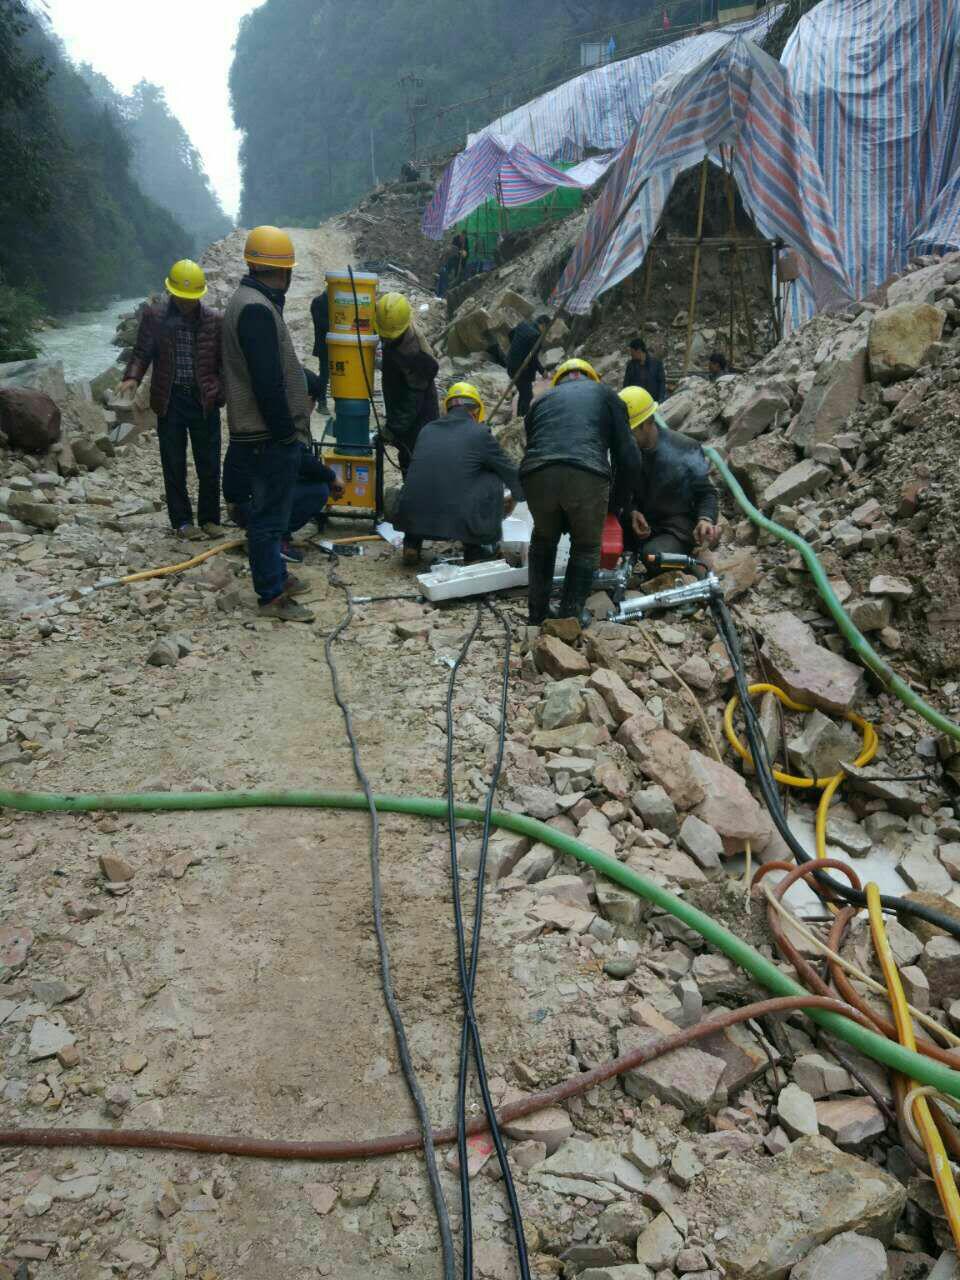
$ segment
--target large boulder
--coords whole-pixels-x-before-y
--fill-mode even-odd
[[[858,406],[860,394],[867,381],[868,335],[867,328],[868,318],[867,314],[847,329],[837,344],[824,353],[825,359],[819,360],[814,382],[804,401],[801,411],[787,433],[789,440],[797,447],[808,452],[817,444],[828,443],[843,430],[847,419]]]
[[[61,438],[61,413],[56,403],[44,392],[14,387],[0,388],[0,429],[8,438],[12,446],[30,453],[43,454]]]
[[[749,444],[729,450],[728,463],[735,477],[742,486],[749,500],[756,504],[761,496],[775,480],[795,464],[797,456],[793,448],[778,435],[761,436]]]
[[[726,442],[731,449],[748,443],[774,425],[787,422],[790,414],[792,395],[790,385],[779,380],[763,385],[746,384],[735,393],[723,410],[723,418],[729,425]]]
[[[458,314],[446,332],[447,354],[452,357],[466,357],[474,353],[484,352],[491,344],[493,340],[491,333],[492,321],[490,314],[484,308],[477,308],[469,312]]]
[[[63,431],[69,435],[83,435],[95,438],[105,431],[107,423],[103,407],[84,393],[87,385],[69,384],[63,397],[58,401],[61,410]]]
[[[764,637],[762,660],[769,678],[795,700],[835,714],[848,710],[862,692],[864,677],[862,669],[817,643],[812,629],[800,619],[787,611],[766,616],[758,625]]]
[[[910,377],[926,362],[931,347],[941,339],[947,314],[937,307],[924,303],[913,303],[888,308],[876,314],[871,323],[869,335],[869,363],[871,379],[881,383],[890,383]]]
[[[816,491],[828,483],[833,477],[829,468],[808,458],[802,460],[775,478],[762,494],[761,506],[769,512],[779,505],[791,505],[799,499]]]
[[[691,751],[689,759],[690,771],[704,792],[704,798],[695,810],[695,815],[721,836],[725,854],[730,855],[743,851],[749,841],[753,850],[759,852],[765,848],[773,833],[770,817],[748,790],[743,778],[727,766],[696,751]]]
[[[840,1151],[822,1135],[799,1138],[772,1160],[754,1156],[718,1161],[708,1167],[702,1203],[723,1205],[722,1231],[717,1246],[717,1260],[728,1280],[786,1280],[792,1269],[814,1249],[847,1231],[889,1242],[906,1202],[906,1190],[897,1180],[877,1166]]]
[[[40,391],[59,403],[67,392],[62,361],[35,359],[15,362],[0,363],[0,388],[11,387]]]

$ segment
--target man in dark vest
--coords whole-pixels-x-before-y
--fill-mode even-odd
[[[223,333],[224,368],[230,441],[227,464],[238,488],[246,486],[251,494],[247,528],[248,556],[261,616],[287,621],[312,622],[315,616],[293,598],[310,588],[288,571],[281,547],[290,525],[292,503],[299,469],[302,445],[310,442],[310,404],[304,372],[283,317],[284,303],[296,262],[293,243],[285,231],[263,225],[248,233],[244,254],[249,270],[226,308]]]
[[[221,444],[220,407],[224,402],[221,342],[221,314],[201,304],[207,288],[203,269],[186,258],[173,265],[165,282],[169,302],[144,310],[132,355],[118,390],[121,396],[132,394],[152,365],[150,404],[158,419],[157,430],[168,514],[173,532],[191,541],[220,536],[220,472]],[[186,449],[189,436],[198,480],[197,525],[194,520],[187,484]]]

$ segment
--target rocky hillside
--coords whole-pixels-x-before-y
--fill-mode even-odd
[[[480,1012],[497,1103],[517,1102],[597,1066],[634,1053],[579,1095],[512,1121],[506,1131],[537,1276],[603,1280],[952,1280],[950,1233],[917,1148],[897,1124],[894,1086],[883,1071],[797,1013],[715,1028],[671,1055],[641,1061],[655,1040],[720,1018],[763,993],[672,915],[542,843],[502,833],[492,840]],[[28,788],[273,786],[348,785],[338,717],[313,663],[339,597],[317,584],[319,628],[296,634],[255,617],[243,558],[219,557],[187,575],[93,592],[95,582],[170,559],[150,417],[103,408],[100,387],[67,386],[49,365],[0,367],[0,638],[4,645],[0,781]],[[236,1130],[240,1073],[257,1131],[299,1132],[306,1105],[328,1117],[344,1072],[310,1041],[309,1094],[280,1075],[272,1020],[248,1017],[258,984],[335,970],[338,988],[372,972],[363,895],[345,908],[340,863],[366,847],[359,827],[340,841],[337,815],[322,829],[337,880],[325,889],[337,928],[315,926],[294,964],[288,946],[315,863],[319,827],[305,825],[271,877],[258,868],[281,827],[269,814],[229,870],[222,815],[104,818],[54,826],[42,815],[1,814],[0,847],[11,874],[3,957],[4,1124],[130,1123]],[[761,509],[810,540],[856,623],[929,702],[960,717],[957,634],[960,256],[925,262],[849,313],[815,319],[741,376],[683,381],[662,411],[678,430],[718,446]],[[761,891],[748,896],[744,867],[787,853],[721,725],[733,675],[708,617],[694,612],[633,624],[529,630],[519,596],[504,602],[515,638],[501,807],[539,819],[701,908],[766,955],[791,966]],[[43,1280],[70,1266],[163,1276],[247,1276],[251,1213],[289,1243],[284,1272],[350,1276],[360,1247],[368,1275],[433,1274],[435,1241],[417,1160],[407,1156],[369,1178],[337,1165],[300,1187],[268,1165],[208,1166],[166,1155],[76,1163],[29,1151],[0,1169],[0,1275],[27,1260]],[[896,892],[960,914],[960,754],[855,663],[792,550],[754,528],[729,501],[717,561],[753,679],[768,678],[816,711],[782,719],[768,696],[760,714],[772,753],[806,777],[848,772],[827,824],[827,852]],[[441,690],[474,611],[405,601],[363,607],[350,643],[351,690],[376,789],[440,794],[445,732]],[[397,824],[396,859],[409,861],[389,892],[407,1009],[414,1009],[418,1064],[440,1109],[453,1098],[442,1050],[460,1006],[448,938],[434,927],[449,912],[446,851],[436,834]],[[484,281],[450,326],[436,302],[415,293],[421,321],[442,347],[444,382],[469,375],[495,398],[506,373],[478,359],[476,343],[541,307],[540,273],[558,250],[553,240]],[[959,943],[905,916],[888,927],[911,1003],[948,1034],[960,1033]],[[456,702],[458,797],[482,797],[495,749],[499,651],[492,635],[479,643]],[[495,1163],[480,1146],[472,1157],[480,1277],[513,1280],[515,1270]],[[216,911],[259,921],[267,885],[286,893],[282,926],[237,938],[214,976],[197,953],[217,955]],[[600,329],[578,336],[560,322],[550,336],[547,364],[580,350],[615,382],[623,352]],[[371,596],[410,591],[410,583],[385,544],[342,571]],[[379,1013],[355,1013],[350,1045],[361,1040],[379,1106],[397,1072],[375,1026]],[[214,301],[222,301],[237,274],[239,236],[206,257]],[[879,980],[864,919],[847,928],[841,955]],[[877,760],[859,770],[848,709],[869,719],[879,736]],[[815,795],[790,792],[791,829],[812,851]],[[802,888],[786,898],[825,937],[822,907]],[[290,301],[302,351],[312,278]],[[314,275],[342,245],[328,237],[309,266]],[[465,833],[463,867],[476,868],[479,844]],[[356,953],[324,951],[360,933]],[[502,428],[516,447],[519,423]]]

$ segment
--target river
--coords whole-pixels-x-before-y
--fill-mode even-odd
[[[65,379],[72,381],[95,378],[119,356],[119,349],[113,346],[112,342],[120,316],[133,311],[139,306],[142,298],[115,301],[102,310],[73,313],[58,318],[58,327],[44,330],[39,338],[43,357],[63,361]]]

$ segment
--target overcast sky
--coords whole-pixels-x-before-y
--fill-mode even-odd
[[[53,26],[75,61],[89,63],[125,94],[142,78],[164,87],[168,102],[203,157],[207,173],[229,216],[236,216],[240,196],[239,135],[234,131],[229,101],[228,78],[239,20],[263,0],[151,0],[139,5],[127,0],[44,0]]]

